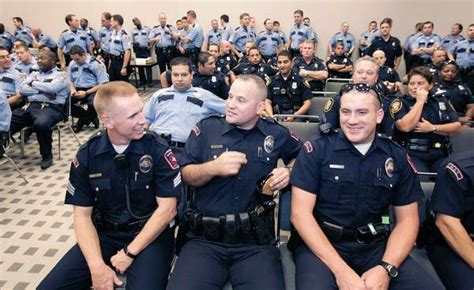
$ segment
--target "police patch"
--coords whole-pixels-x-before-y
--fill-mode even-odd
[[[292,82],[292,89],[297,89],[297,83],[296,82]]]
[[[445,102],[438,102],[439,107],[441,111],[445,111],[447,108]]]
[[[80,164],[77,158],[77,156],[75,156],[72,161],[72,163],[74,167],[75,168],[77,169],[78,168]]]
[[[447,169],[453,173],[456,178],[457,181],[463,180],[464,177],[461,170],[453,163],[449,163],[446,167],[446,169]]]
[[[151,170],[153,166],[153,160],[152,156],[148,155],[143,155],[139,160],[139,166],[140,172],[144,173],[145,174],[151,171]]]
[[[174,170],[179,168],[179,165],[175,156],[171,149],[169,149],[164,153],[164,157],[166,161],[172,170],[173,168]]]
[[[212,76],[211,78],[211,82],[217,82],[217,80],[216,76]]]
[[[200,133],[200,128],[197,126],[196,126],[191,130],[196,134],[194,135],[199,136],[201,132]]]
[[[304,149],[306,153],[310,153],[313,152],[313,147],[310,141],[306,141],[304,144]]]
[[[402,108],[403,104],[402,104],[401,100],[397,99],[393,101],[392,102],[390,105],[390,113],[393,119],[395,117],[394,115],[399,112]]]
[[[324,112],[326,113],[330,111],[333,107],[334,103],[334,100],[335,99],[331,98],[327,100],[324,107]]]
[[[264,143],[264,149],[267,153],[271,153],[273,151],[274,147],[274,137],[270,135],[269,135],[265,138]]]
[[[386,159],[385,164],[385,171],[388,177],[393,177],[394,167],[395,167],[394,163],[394,159],[391,157],[390,157]]]
[[[300,141],[299,137],[291,130],[289,130],[289,133],[291,137],[297,141]]]

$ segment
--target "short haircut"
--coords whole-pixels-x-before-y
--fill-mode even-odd
[[[410,71],[408,74],[408,82],[410,82],[411,78],[415,75],[419,75],[425,78],[429,84],[432,84],[433,82],[433,75],[430,70],[429,68],[423,66],[419,66],[410,70]]]
[[[7,53],[9,53],[8,49],[4,47],[0,47],[0,51],[7,51]]]
[[[24,52],[30,52],[29,48],[25,45],[24,44],[20,44],[22,45],[19,45],[15,47],[15,51],[19,50],[17,49],[22,49],[26,51]]]
[[[187,11],[186,15],[189,16],[193,17],[194,18],[198,17],[197,16],[195,11],[194,10],[191,10]]]
[[[111,20],[112,16],[109,12],[103,12],[102,14],[106,20]]]
[[[86,22],[84,23],[88,24],[88,20],[85,18],[81,18],[80,20]]]
[[[349,91],[347,91],[343,93],[341,93],[340,98],[341,106],[342,104],[342,100],[343,96],[347,95],[353,92],[359,93],[368,94],[374,97],[375,101],[376,102],[373,102],[377,110],[381,109],[382,107],[382,105],[380,97],[376,90],[372,88],[368,91],[361,92],[359,91],[355,88],[354,88]]]
[[[373,24],[373,23],[377,24],[377,21],[373,20],[369,22],[369,24]]]
[[[303,20],[304,21],[308,20],[309,22],[310,20],[310,18],[308,17],[304,17]]]
[[[378,75],[379,67],[379,66],[377,62],[374,57],[368,56],[367,55],[365,56],[360,58],[356,60],[356,62],[354,64],[354,72],[358,66],[361,62],[366,61],[371,62],[376,68],[376,72]]]
[[[266,18],[263,23],[265,26],[266,24],[266,22],[272,20],[270,18]]]
[[[240,14],[239,19],[242,20],[243,18],[247,16],[250,17],[249,13],[243,12],[245,13]]]
[[[21,23],[23,26],[24,22],[23,24],[23,19],[20,17],[12,17],[12,20],[14,20]]]
[[[277,61],[279,57],[287,57],[290,61],[293,60],[293,55],[290,51],[286,50],[282,50],[284,51],[279,52],[277,56]]]
[[[303,17],[304,16],[304,12],[300,9],[296,9],[298,10],[295,10],[293,14],[298,14]]]
[[[202,65],[205,65],[208,61],[211,56],[212,58],[212,55],[210,53],[206,52],[200,52],[198,58],[198,63]]]
[[[121,25],[122,26],[124,22],[124,21],[123,17],[119,14],[116,14],[112,16],[113,19],[119,23],[119,25]]]
[[[462,32],[463,28],[463,25],[459,23],[455,23],[454,25],[457,25],[460,31]]]
[[[26,43],[23,41],[18,39],[14,41],[14,46],[18,46],[25,45],[26,47]],[[20,43],[18,44],[15,43]]]
[[[82,47],[78,45],[75,45],[71,47],[69,54],[72,55],[77,55],[84,56],[86,53],[84,49]]]
[[[391,18],[387,17],[383,19],[380,24],[381,25],[386,23],[387,24],[391,27],[392,27],[393,21]]]
[[[342,41],[337,41],[335,45],[334,44],[334,48],[338,48],[336,47],[341,46],[344,48],[345,48],[344,42]]]
[[[253,46],[249,48],[248,51],[248,55],[250,55],[251,51],[255,50],[258,51],[259,55],[260,53],[260,52],[258,48],[259,47]]]
[[[229,21],[229,16],[225,14],[224,14],[220,16],[220,19],[224,21],[226,23],[230,22]]]
[[[170,63],[171,71],[172,71],[173,66],[183,65],[188,67],[189,72],[192,73],[192,64],[190,59],[185,57],[177,57],[173,59],[172,59]]]
[[[247,83],[249,82],[253,83],[256,87],[257,88],[254,92],[259,95],[261,100],[263,101],[267,98],[268,92],[268,88],[262,78],[256,75],[252,74],[242,74],[237,76],[236,80],[234,81],[232,85],[233,85],[238,82],[243,82]]]
[[[280,22],[276,20],[273,22],[273,25],[277,25],[280,26]]]
[[[73,17],[76,15],[72,14],[67,14],[65,17],[65,21],[67,25],[70,25],[70,21],[71,22]]]
[[[473,27],[474,25],[474,23],[473,23],[469,25],[469,27]]]
[[[434,23],[431,21],[425,21],[422,26],[423,27],[428,24],[429,24],[433,27],[431,28],[434,28]]]
[[[38,56],[40,55],[44,55],[48,58],[54,61],[56,61],[56,54],[48,48],[43,48],[39,50]]]
[[[310,39],[306,39],[301,43],[304,44],[309,44],[313,45],[313,49],[315,46],[315,41]]]
[[[433,51],[432,56],[434,56],[435,52],[443,52],[447,55],[446,49],[445,51],[444,49],[440,47],[438,48]]]
[[[219,44],[215,43],[211,43],[210,45],[209,43],[209,50],[211,46],[213,46],[217,47],[217,51],[219,52],[220,50],[220,48]]]
[[[123,81],[115,81],[113,82],[106,83],[102,85],[97,92],[94,99],[94,107],[97,112],[99,116],[109,113],[110,105],[113,101],[114,98],[121,98],[134,96],[137,92],[137,90],[134,86],[127,82]]]

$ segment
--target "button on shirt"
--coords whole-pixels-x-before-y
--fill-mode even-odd
[[[474,67],[474,39],[467,39],[459,42],[453,47],[451,52],[456,55],[456,62],[460,68],[470,68]]]
[[[317,195],[317,201],[313,213],[318,221],[327,221],[339,225],[351,228],[358,227],[373,222],[381,222],[381,217],[390,205],[403,206],[416,202],[424,196],[418,179],[408,162],[406,152],[399,146],[387,138],[376,136],[367,153],[363,156],[346,137],[340,132],[314,140],[306,142],[297,158],[290,180],[291,184],[306,191]]]
[[[89,37],[88,37],[87,33],[82,30],[76,30],[74,31],[70,29],[67,29],[60,35],[58,47],[62,49],[65,54],[68,54],[73,45],[78,45],[83,48],[85,52],[89,51],[90,41]]]
[[[331,38],[330,43],[332,47],[335,47],[338,41],[339,42],[343,42],[344,44],[344,49],[345,53],[348,53],[351,49],[352,47],[356,45],[355,37],[350,33],[346,33],[346,34],[342,32],[338,32]]]
[[[149,39],[153,38],[158,37],[157,41],[155,45],[158,48],[166,48],[175,45],[175,41],[172,36],[172,33],[176,32],[176,30],[172,25],[168,24],[167,23],[164,27],[160,26],[162,25],[154,26],[149,36]]]
[[[245,50],[245,44],[248,42],[255,42],[255,36],[252,32],[248,27],[240,26],[238,27],[237,27],[232,35],[229,40],[239,52],[244,52]]]
[[[120,56],[124,54],[127,49],[131,49],[131,43],[130,38],[126,31],[123,29],[117,32],[116,30],[114,30],[111,35],[111,39],[109,40],[110,46],[109,44],[110,54],[116,56]]]
[[[85,62],[80,64],[72,60],[68,67],[68,71],[69,81],[74,84],[75,88],[91,88],[99,84],[107,83],[109,81],[108,76],[105,65],[97,59],[88,56]]]
[[[145,26],[138,29],[139,28],[134,28],[132,31],[132,42],[135,46],[135,44],[139,45],[137,46],[143,48],[148,48],[148,41],[151,30],[149,27]]]
[[[57,68],[54,68],[46,72],[42,71],[34,72],[25,80],[21,86],[20,91],[21,94],[28,97],[28,102],[44,102],[54,104],[64,104],[68,96],[68,80],[65,72],[63,72]],[[53,96],[53,99],[49,99],[48,96]]]
[[[16,40],[20,40],[24,42],[26,45],[27,46],[31,47],[32,45],[32,40],[30,35],[31,31],[32,30],[28,27],[22,26],[24,27],[18,28],[16,28],[15,32],[15,36]]]
[[[303,105],[304,101],[309,100],[312,98],[311,90],[309,86],[304,83],[304,79],[295,73],[290,74],[286,79],[279,73],[273,77],[271,82],[268,88],[268,99],[272,101],[272,105],[274,108],[278,105],[279,110],[286,110],[284,111],[293,110],[295,112]]]
[[[303,41],[308,39],[313,40],[314,36],[310,27],[303,24],[298,25],[294,24],[291,29],[289,35],[289,40],[291,44],[290,48],[292,49],[299,50],[299,46]]]
[[[99,31],[99,37],[101,44],[101,48],[105,53],[109,53],[110,49],[109,47],[109,43],[111,35],[114,30],[112,27],[106,28],[108,27],[102,26]]]
[[[146,119],[151,129],[159,134],[171,135],[171,140],[185,143],[192,129],[197,122],[206,117],[213,114],[224,114],[225,110],[225,101],[210,92],[200,88],[192,87],[183,91],[179,91],[172,87],[160,90],[154,94],[146,105],[144,110]]]
[[[270,31],[263,31],[258,34],[256,41],[256,43],[260,52],[263,56],[269,57],[275,55],[276,53],[277,46],[283,43],[281,39],[277,33]]]
[[[198,211],[202,211],[207,215],[215,216],[226,214],[246,212],[256,204],[256,197],[254,191],[258,180],[268,175],[277,165],[277,161],[281,158],[286,164],[296,157],[301,145],[297,138],[291,136],[288,129],[271,120],[259,119],[255,127],[249,130],[243,130],[227,123],[224,117],[215,116],[203,120],[193,129],[186,144],[184,157],[180,162],[182,166],[189,164],[200,164],[217,159],[225,151],[237,151],[246,155],[247,163],[241,167],[237,175],[225,177],[216,176],[203,186],[195,189],[195,204]]]
[[[118,168],[113,158],[117,155],[105,131],[98,133],[80,148],[71,165],[69,181],[66,194],[65,203],[85,207],[97,207],[105,218],[111,222],[123,224],[136,221],[131,215],[127,206],[126,185],[129,189],[130,207],[135,215],[146,215],[151,213],[157,208],[156,197],[179,197],[181,190],[181,178],[178,165],[167,143],[155,134],[146,133],[140,140],[132,140],[124,152],[127,156],[129,167],[125,170]]]

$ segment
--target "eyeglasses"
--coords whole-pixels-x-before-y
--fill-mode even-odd
[[[376,95],[379,100],[381,100],[381,98],[377,90],[372,86],[368,84],[364,83],[347,83],[342,86],[340,90],[340,95],[344,94],[353,90],[355,90],[359,92],[364,92],[368,93],[371,91],[373,91]]]

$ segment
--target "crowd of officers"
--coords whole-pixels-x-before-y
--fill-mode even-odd
[[[346,21],[329,42],[326,62],[314,55],[320,39],[301,10],[296,10],[288,39],[275,20],[264,19],[265,30],[256,34],[255,21],[247,12],[240,15],[240,26],[232,30],[227,14],[211,21],[211,31],[205,36],[193,9],[172,26],[164,13],[159,13],[159,26],[146,28],[137,17],[132,20],[136,28],[129,34],[122,27],[125,19],[119,14],[102,13],[102,27],[98,32],[88,26],[87,20],[68,13],[65,20],[69,28],[61,33],[58,43],[37,28],[30,30],[19,17],[14,17],[15,37],[0,27],[0,130],[3,142],[27,126],[37,135],[44,170],[52,165],[52,128],[70,113],[67,109],[72,102],[72,116],[79,118],[74,131],[102,123],[106,130],[97,132],[79,150],[72,163],[65,203],[72,204],[77,243],[42,282],[38,289],[110,289],[114,283],[121,284],[115,272],[127,273],[127,287],[134,289],[220,289],[229,281],[237,289],[285,289],[274,230],[275,192],[292,192],[291,220],[294,227],[289,244],[295,260],[297,289],[378,289],[444,289],[408,255],[416,240],[419,225],[417,203],[424,198],[417,172],[439,172],[431,206],[435,215],[428,219],[429,239],[424,240],[430,259],[447,289],[473,289],[474,175],[474,153],[453,156],[449,136],[473,125],[474,103],[472,95],[474,58],[474,24],[470,24],[464,40],[461,23],[453,25],[451,34],[442,39],[433,33],[433,22],[419,23],[404,44],[390,34],[393,20],[372,21],[357,43],[360,58],[353,62],[357,42]],[[327,78],[349,81],[324,105],[324,115],[319,117],[322,137],[302,143],[295,134],[273,120],[276,115],[284,115],[285,122],[304,122],[313,97],[324,91]],[[149,58],[154,47],[160,71],[161,87],[144,106],[135,88],[128,83],[132,53],[138,58]],[[153,86],[150,67],[139,71],[142,83]],[[408,74],[402,78],[396,73],[404,56]],[[168,277],[174,253],[179,256],[168,284]],[[388,207],[394,207],[395,222],[390,220]],[[31,54],[30,47],[40,48],[36,57]],[[286,167],[275,166],[281,157]],[[174,231],[178,221],[179,229],[176,242]]]

